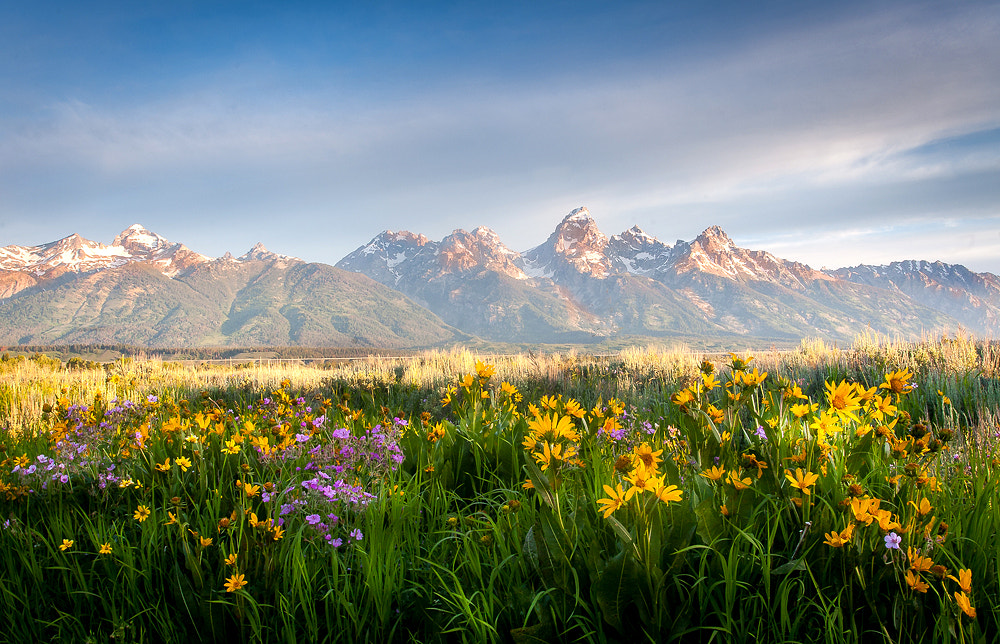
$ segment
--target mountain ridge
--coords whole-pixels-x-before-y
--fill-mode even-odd
[[[692,240],[665,243],[636,226],[608,237],[584,206],[567,213],[543,242],[520,253],[506,246],[496,232],[485,226],[455,230],[437,242],[418,232],[385,230],[332,266],[271,252],[260,241],[242,256],[207,257],[133,223],[106,246],[75,233],[44,245],[0,247],[0,342],[15,344],[133,342],[153,346],[257,345],[430,346],[472,339],[520,343],[594,343],[625,337],[767,338],[785,342],[812,336],[847,342],[864,328],[893,336],[916,337],[928,332],[966,330],[985,337],[1000,337],[1000,278],[989,273],[975,273],[961,265],[918,260],[820,270],[758,250],[742,248],[719,226],[710,226]]]
[[[948,307],[913,286],[908,291],[897,284],[838,273],[779,258],[766,251],[740,248],[719,226],[709,226],[693,240],[666,244],[635,226],[609,237],[600,230],[586,206],[571,210],[542,244],[519,253],[503,246],[504,274],[521,282],[518,310],[537,308],[536,300],[550,294],[551,314],[564,322],[549,321],[550,333],[576,331],[607,337],[622,334],[654,335],[680,333],[759,335],[789,339],[811,335],[849,341],[858,330],[869,327],[885,333],[917,336],[931,330],[964,328],[993,338],[1000,334],[1000,280],[966,271],[981,282],[999,287],[986,289],[984,296]],[[391,233],[392,260],[365,250],[384,243],[389,230],[340,260],[336,266],[365,274],[407,294],[459,328],[497,340],[524,341],[527,333],[500,329],[505,311],[499,296],[480,302],[494,312],[491,325],[473,327],[461,322],[480,315],[482,310],[454,308],[471,282],[464,275],[498,272],[497,264],[474,259],[491,255],[488,249],[466,257],[461,266],[438,259],[436,273],[429,268],[447,239],[466,232],[459,229],[438,243],[410,230]],[[452,297],[448,302],[427,294],[447,283]],[[490,230],[489,238],[500,244],[498,235]]]

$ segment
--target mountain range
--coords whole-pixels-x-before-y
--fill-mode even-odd
[[[913,260],[820,271],[761,251],[740,248],[716,225],[691,240],[667,244],[635,227],[608,238],[584,207],[570,212],[542,244],[521,253],[510,248],[491,229],[458,230],[436,242],[419,233],[385,231],[332,266],[272,253],[259,244],[240,257],[209,258],[133,224],[107,246],[73,235],[41,246],[0,248],[0,344],[118,343],[145,346],[271,346],[282,345],[420,347],[480,339],[493,342],[540,343],[592,343],[632,336],[793,341],[806,336],[846,342],[865,329],[902,338],[963,329],[983,337],[1000,337],[1000,277],[951,264]]]

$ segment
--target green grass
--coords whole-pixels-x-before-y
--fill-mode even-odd
[[[0,393],[0,412],[6,412],[0,496],[0,641],[212,642],[231,632],[248,642],[486,641],[989,642],[1000,632],[1000,460],[996,421],[1000,400],[993,346],[963,338],[907,345],[862,339],[848,351],[805,342],[796,352],[761,354],[749,365],[769,374],[761,383],[745,383],[739,362],[679,350],[634,350],[611,356],[512,356],[494,359],[496,374],[463,352],[329,370],[189,368],[136,360],[88,369],[39,358],[0,361],[8,376]],[[909,369],[918,387],[892,399],[900,410],[880,418],[868,403],[841,419],[842,431],[822,436],[812,426],[831,405],[824,384],[848,378],[887,396],[886,373]],[[636,453],[644,442],[662,459],[650,477],[681,492],[666,503],[641,490],[605,518],[598,503],[610,488],[641,485]],[[876,497],[887,514],[866,524],[850,507],[855,495]],[[909,588],[910,549],[947,570],[917,570],[927,593]],[[972,619],[956,603],[961,570],[971,570]],[[791,412],[795,384],[819,406],[799,420]],[[545,434],[541,416],[570,417],[573,433]],[[785,469],[816,473],[808,495],[790,484]],[[699,369],[709,357],[723,386],[707,391]],[[917,420],[924,421],[930,452],[915,448]],[[830,533],[854,529],[843,547],[829,546]],[[718,482],[701,475],[716,463],[727,472]],[[886,549],[884,536],[900,534],[902,550]],[[727,479],[731,472],[750,482],[741,490]],[[319,488],[343,480],[330,500]],[[134,518],[139,505],[151,509],[144,522]],[[682,407],[674,394],[686,389],[692,396]],[[236,573],[248,583],[228,593]]]

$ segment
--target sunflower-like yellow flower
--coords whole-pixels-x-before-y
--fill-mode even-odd
[[[764,382],[769,373],[767,372],[760,373],[756,367],[751,372],[737,372],[742,385],[746,387],[754,387],[759,385]]]
[[[156,464],[155,467],[156,470],[162,472],[166,472],[170,470],[171,466],[171,460],[168,456],[162,464]]]
[[[224,564],[231,567],[237,565],[238,558],[236,553],[232,553],[227,556]]]
[[[663,452],[662,449],[654,452],[648,443],[644,442],[635,448],[633,454],[634,461],[642,464],[645,469],[649,472],[656,472],[662,460],[660,456]]]
[[[483,381],[488,380],[494,375],[496,371],[495,366],[485,364],[477,359],[475,369],[478,377]]]
[[[182,456],[175,459],[175,463],[185,472],[192,466],[192,462],[186,456]]]
[[[810,424],[810,428],[816,430],[817,435],[817,439],[821,444],[826,442],[827,435],[834,434],[841,432],[843,428],[838,423],[838,415],[831,410],[827,410],[815,421]]]
[[[578,442],[580,438],[570,416],[562,416],[555,413],[547,415],[539,415],[527,422],[529,431],[523,444],[526,449],[534,449],[537,443],[544,440],[555,443],[567,440],[574,442]]]
[[[842,380],[840,383],[835,385],[828,381],[825,384],[827,400],[830,406],[830,411],[835,414],[842,420],[848,418],[858,422],[858,418],[855,412],[861,409],[861,399],[854,385],[850,384],[846,380]]]
[[[721,479],[726,470],[724,468],[714,465],[713,465],[711,469],[707,469],[701,472],[700,475],[708,479],[713,481],[717,481]]]
[[[99,550],[99,554],[104,555],[112,553],[112,548],[109,542],[101,544]]]
[[[929,585],[923,581],[919,574],[916,573],[912,570],[907,570],[905,576],[905,580],[908,586],[917,592],[926,593],[929,589]]]
[[[958,583],[963,593],[971,593],[972,585],[972,573],[971,569],[960,569],[958,578],[948,574],[948,578]]]
[[[915,383],[911,382],[913,376],[908,369],[903,369],[885,374],[885,381],[878,387],[881,389],[887,389],[891,392],[898,395],[908,394],[916,387]]]
[[[548,409],[553,411],[557,411],[561,399],[561,395],[543,395],[541,399],[540,398],[540,403],[543,409]]]
[[[682,500],[683,492],[675,485],[664,486],[662,483],[662,479],[657,479],[657,483],[654,489],[652,490],[654,495],[662,502],[668,504],[672,502],[678,502]]]
[[[796,468],[794,476],[790,470],[785,470],[785,477],[790,482],[791,486],[800,489],[803,493],[807,495],[811,494],[810,487],[815,484],[818,479],[818,475],[811,472],[803,472],[802,468]]]
[[[816,411],[818,408],[818,404],[801,403],[791,405],[790,410],[796,418],[801,418],[812,411]]]
[[[577,455],[577,448],[571,444],[549,443],[547,440],[542,442],[543,447],[541,452],[535,452],[531,454],[539,464],[541,470],[544,471],[563,462],[568,462],[573,460]]]
[[[618,430],[622,428],[622,427],[617,417],[609,416],[604,421],[601,427],[605,434],[609,435],[613,432]]]
[[[62,544],[59,545],[59,549],[62,551],[65,551],[71,548],[74,544],[74,540],[67,539],[63,539]]]
[[[653,492],[656,488],[658,483],[662,483],[662,480],[658,480],[647,472],[641,467],[637,467],[629,476],[625,477],[628,482],[632,484],[625,494],[625,501],[628,501],[635,494],[648,491]]]
[[[880,499],[864,498],[858,498],[856,497],[851,499],[851,509],[856,521],[860,523],[864,523],[869,526],[875,518],[875,514],[878,510],[880,503]]]
[[[134,512],[134,519],[139,522],[143,522],[150,516],[151,512],[147,506],[143,505],[139,505]]]
[[[570,417],[581,418],[586,414],[585,409],[581,407],[580,403],[574,399],[568,399],[564,405],[563,410],[565,414]]]
[[[920,500],[919,504],[911,500],[909,503],[917,510],[918,516],[922,517],[930,513],[933,509],[931,504],[929,500],[925,497]]]
[[[853,385],[855,391],[862,404],[871,401],[878,391],[878,387],[867,388],[860,383],[855,382]]]
[[[234,573],[233,575],[227,578],[224,586],[227,592],[233,592],[242,588],[247,585],[244,575],[240,573]]]
[[[954,595],[956,603],[962,611],[964,613],[971,618],[976,618],[976,609],[972,606],[969,598],[965,592],[960,593],[955,591]]]
[[[832,547],[840,548],[849,543],[854,531],[854,524],[852,524],[840,532],[834,531],[826,534],[824,543]]]
[[[690,389],[685,388],[673,395],[671,400],[674,404],[683,409],[696,398]]]
[[[908,547],[907,552],[907,556],[911,569],[917,572],[927,572],[933,567],[934,563],[929,557],[922,556],[919,551],[911,547]]]
[[[734,471],[730,471],[727,481],[735,487],[739,491],[749,488],[752,484],[752,480],[748,477],[742,478]]]
[[[872,417],[881,422],[887,417],[891,418],[897,416],[898,408],[892,404],[892,399],[891,395],[882,396],[877,394],[873,399],[870,409],[872,410]]]
[[[898,517],[894,517],[890,510],[879,509],[874,514],[874,519],[878,522],[880,530],[884,532],[894,531],[899,532],[906,532],[898,521]]]
[[[624,492],[621,485],[617,483],[616,488],[611,488],[608,484],[602,487],[609,498],[598,499],[597,503],[599,507],[599,511],[603,513],[603,517],[607,518],[625,503]]]

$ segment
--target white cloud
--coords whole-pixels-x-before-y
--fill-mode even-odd
[[[514,248],[539,243],[559,218],[573,207],[586,204],[612,233],[639,221],[655,235],[688,238],[711,223],[739,223],[752,212],[757,230],[781,232],[793,219],[804,230],[813,226],[805,214],[842,203],[841,223],[850,227],[878,216],[897,223],[915,214],[889,204],[895,185],[946,180],[1000,168],[1000,153],[986,149],[915,156],[908,152],[935,140],[1000,127],[1000,43],[1000,10],[995,6],[962,5],[936,16],[910,7],[778,35],[720,50],[712,58],[643,60],[630,68],[617,63],[569,78],[456,78],[422,94],[352,93],[354,88],[316,79],[315,88],[269,94],[280,71],[268,62],[264,87],[225,71],[199,77],[204,84],[175,95],[110,106],[67,100],[52,105],[47,118],[0,135],[1,217],[47,208],[56,211],[144,210],[154,216],[191,217],[191,236],[212,212],[238,214],[243,222],[265,222],[277,214],[289,226],[315,223],[316,213],[330,212],[325,228],[339,233],[327,261],[334,261],[384,228],[413,228],[437,237],[458,226],[492,225]],[[957,212],[967,207],[956,192],[956,206],[942,198],[937,206]],[[856,208],[873,195],[885,203]]]

